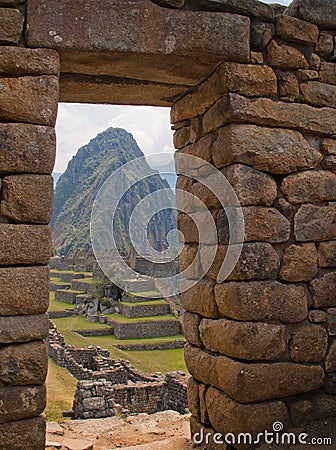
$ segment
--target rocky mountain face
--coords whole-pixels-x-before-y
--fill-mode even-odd
[[[86,145],[81,147],[69,163],[66,171],[62,174],[57,183],[55,192],[53,217],[51,223],[53,230],[54,247],[61,254],[65,254],[70,248],[87,250],[91,248],[90,239],[90,217],[93,204],[99,190],[110,175],[121,166],[130,161],[144,156],[131,134],[121,128],[110,128],[99,134]],[[114,219],[114,237],[119,248],[129,250],[131,245],[128,231],[129,219],[135,207],[141,199],[158,190],[170,188],[168,184],[157,172],[153,171],[147,166],[146,170],[152,171],[153,175],[140,182],[135,183],[132,187],[121,199]],[[174,214],[169,209],[158,213],[150,220],[147,230],[148,239],[158,251],[165,244],[167,233],[176,227]]]

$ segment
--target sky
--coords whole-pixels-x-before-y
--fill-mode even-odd
[[[89,105],[85,104],[78,104],[60,103],[59,107],[56,127],[57,139],[57,154],[54,172],[59,173],[64,172],[70,159],[77,153],[78,148],[86,144],[99,133],[111,126],[123,128],[132,133],[139,146],[145,155],[174,152],[169,114],[169,108],[142,106]],[[288,5],[292,0],[262,0],[266,3],[277,3]],[[160,158],[156,158],[156,166],[160,165]],[[161,164],[167,164],[166,158]]]

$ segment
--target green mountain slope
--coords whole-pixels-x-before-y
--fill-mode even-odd
[[[107,178],[120,166],[132,160],[144,156],[131,134],[120,128],[110,128],[99,134],[86,145],[81,147],[69,163],[67,169],[61,176],[58,181],[55,192],[53,217],[51,223],[53,230],[54,247],[61,254],[65,254],[70,248],[88,250],[90,246],[90,219],[93,202],[99,190]],[[128,232],[128,226],[130,215],[139,201],[147,195],[159,189],[169,189],[168,183],[156,174],[138,183],[129,191],[125,195],[120,202],[114,222],[114,235],[119,248],[130,249],[130,243]],[[175,228],[175,218],[171,210],[166,210],[159,213],[149,222],[147,235],[154,248],[160,250],[169,231]]]

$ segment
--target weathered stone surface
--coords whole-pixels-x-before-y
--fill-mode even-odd
[[[48,358],[46,345],[44,341],[35,341],[30,343],[11,345],[7,345],[0,348],[0,380],[10,385],[34,385],[43,384],[46,377],[48,365]]]
[[[329,308],[327,311],[327,322],[328,332],[330,336],[336,336],[336,308]]]
[[[114,78],[152,81],[161,84],[193,85],[210,72],[216,65],[224,60],[243,62],[249,62],[249,19],[238,15],[218,14],[210,12],[185,11],[162,8],[146,0],[138,0],[132,3],[126,0],[107,0],[91,1],[85,4],[80,0],[69,2],[65,0],[51,3],[47,0],[32,0],[28,6],[27,42],[29,47],[57,48],[62,54],[62,71],[69,75],[68,79],[72,84],[66,86],[62,80],[61,98],[72,102],[81,95],[83,101],[88,101],[89,92],[80,92],[81,84],[79,78],[72,74],[87,75],[100,75],[99,80],[104,81],[102,75]],[[152,104],[156,104],[160,97],[152,90]],[[131,87],[132,83],[124,90],[124,96]],[[136,92],[138,86],[134,86],[133,93],[139,96]],[[235,39],[235,33],[239,34],[240,40]],[[143,92],[142,101],[146,99]]]
[[[319,74],[317,70],[308,70],[300,69],[296,71],[296,75],[299,80],[302,81],[310,81],[312,80],[319,79]]]
[[[299,399],[289,402],[289,406],[291,418],[294,426],[304,426],[312,422],[312,417],[314,416],[313,403],[308,400]]]
[[[51,231],[50,227],[42,225],[26,225],[4,224],[0,224],[0,265],[43,265],[48,264],[51,254]]]
[[[336,372],[336,340],[332,341],[330,348],[329,348],[327,356],[325,362],[325,368],[326,372]]]
[[[327,171],[318,170],[316,171],[305,171],[305,172],[289,176],[282,181],[281,189],[288,201],[294,204],[298,204],[310,202],[320,202],[334,200],[336,199],[336,175]]]
[[[202,341],[200,340],[199,325],[201,321],[201,317],[199,315],[187,312],[183,315],[183,328],[185,337],[187,341],[194,345],[201,347],[202,345]]]
[[[159,5],[164,7],[183,8],[186,2],[186,0],[152,0]]]
[[[334,173],[336,173],[336,155],[333,156],[325,157],[322,163],[323,168],[328,170]]]
[[[175,153],[175,161],[176,173],[179,175],[183,175],[192,176],[195,172],[197,175],[197,170],[201,168],[204,164],[202,161],[211,162],[211,151],[212,139],[210,135],[208,135],[191,145],[190,145]],[[182,157],[186,154],[199,158],[193,160],[193,167],[190,167],[190,158],[186,158]]]
[[[296,131],[272,128],[260,127],[252,125],[238,125],[232,124],[220,129],[218,133],[218,137],[212,148],[212,156],[216,167],[220,168],[233,163],[240,163],[249,165],[255,169],[278,175],[285,174],[314,167],[321,159],[321,154],[310,146],[310,144],[303,138],[302,134]]]
[[[328,154],[335,155],[336,155],[336,140],[332,139],[324,139],[321,146],[322,150]]]
[[[293,333],[290,342],[290,356],[293,361],[298,362],[304,362],[308,363],[319,362],[325,357],[328,345],[328,335],[324,327],[316,325],[312,325],[310,326],[305,326]]]
[[[308,58],[311,71],[312,70],[319,71],[321,66],[321,59],[316,53],[312,53]]]
[[[331,241],[329,242],[324,242],[319,245],[318,258],[319,256],[319,266],[322,267],[336,267],[336,241]]]
[[[261,66],[232,63],[223,63],[207,80],[199,85],[193,92],[188,94],[174,104],[171,111],[171,119],[172,123],[196,116],[202,114],[224,94],[228,92],[236,92],[248,96],[269,96],[276,95],[277,91],[277,79],[273,70],[267,66]]]
[[[58,76],[59,70],[59,58],[58,54],[55,50],[41,49],[30,49],[19,47],[8,47],[4,46],[0,48],[0,74],[2,75],[9,74],[18,76],[27,75],[54,75]]]
[[[214,292],[214,287],[215,283],[211,280],[203,279],[194,286],[181,294],[183,308],[187,311],[198,314],[204,317],[213,318],[218,317],[218,313],[217,306],[215,301]]]
[[[261,2],[254,0],[246,0],[242,2],[238,0],[200,0],[200,5],[204,8],[208,8],[212,10],[218,11],[229,12],[236,12],[240,14],[246,14],[250,16],[265,18],[265,19],[272,20],[274,16],[273,10],[271,6]]]
[[[251,47],[253,50],[260,51],[264,49],[274,36],[275,32],[275,28],[273,24],[262,22],[257,22],[252,24],[251,31]]]
[[[297,241],[321,241],[335,239],[336,237],[336,212],[335,203],[329,203],[329,206],[302,205],[296,215],[294,221],[294,228],[295,236]]]
[[[18,175],[14,176],[9,176],[2,179],[2,197],[0,207],[0,214],[18,222],[44,224],[48,224],[51,218],[53,206],[53,195],[54,185],[52,176],[40,175]]]
[[[287,45],[279,44],[273,40],[268,44],[267,50],[269,62],[272,67],[280,68],[284,70],[307,69],[310,67],[304,55],[300,51],[293,47]]]
[[[16,78],[0,78],[0,119],[4,121],[13,121],[36,124],[54,126],[56,119],[58,100],[58,80],[56,76],[47,75],[34,77],[29,76]]]
[[[254,64],[258,64],[263,65],[264,63],[264,58],[262,52],[251,52],[251,63]]]
[[[299,85],[297,77],[293,74],[284,74],[279,76],[279,94],[282,99],[289,101],[293,101],[297,100],[300,94]]]
[[[319,310],[313,310],[309,312],[309,318],[310,322],[315,323],[325,323],[327,320],[327,314],[325,311]]]
[[[318,42],[316,48],[316,53],[323,58],[327,59],[331,56],[333,52],[334,46],[333,36],[329,33],[321,32],[319,36]]]
[[[307,318],[308,312],[308,301],[303,287],[294,285],[282,284],[276,281],[262,281],[260,282],[233,282],[220,284],[215,287],[215,297],[219,313],[227,317],[241,321],[277,321],[285,323],[291,323],[300,322]]]
[[[0,423],[11,422],[9,421],[19,420],[36,416],[42,413],[46,405],[46,392],[45,385],[39,385],[41,386],[13,387],[9,387],[0,389],[1,401],[0,414]]]
[[[332,63],[322,62],[320,72],[320,80],[321,82],[336,85],[336,64]]]
[[[0,268],[0,283],[1,287],[0,296],[0,316],[23,315],[37,315],[45,313],[48,307],[49,301],[49,267],[38,266],[36,267]],[[29,318],[24,326],[29,327]],[[16,330],[19,334],[22,331]],[[42,333],[43,327],[40,328]]]
[[[223,174],[230,183],[234,190],[242,206],[257,205],[271,206],[277,195],[277,186],[275,180],[268,175],[247,166],[236,164],[225,168],[222,171]]]
[[[324,83],[321,83],[317,81],[313,81],[306,83],[302,83],[300,87],[303,94],[304,101],[313,105],[331,107],[336,108],[336,86]]]
[[[4,44],[18,44],[23,30],[24,17],[19,10],[10,8],[0,8],[0,43]]]
[[[198,419],[200,418],[200,414],[199,393],[199,384],[193,377],[189,377],[188,382],[188,407],[192,415],[194,416]]]
[[[212,106],[204,116],[203,121],[203,126],[204,132],[209,132],[229,122],[242,122],[265,126],[295,129],[302,131],[318,132],[319,134],[336,135],[336,111],[331,108],[315,108],[308,105],[283,102],[275,102],[269,99],[250,99],[233,93],[226,95]]]
[[[200,336],[202,341],[207,349],[217,353],[218,352],[226,356],[247,360],[270,360],[277,361],[286,350],[285,326],[250,322],[239,322],[223,319],[216,320],[202,319],[200,326]]]
[[[315,308],[319,308],[330,307],[336,306],[336,273],[328,273],[319,278],[316,279],[311,282],[311,286],[313,305]]]
[[[293,244],[284,251],[281,272],[281,276],[283,280],[291,282],[309,281],[313,279],[318,272],[317,257],[317,252],[315,244],[311,243],[297,245]]]
[[[222,356],[214,356],[208,352],[187,344],[185,348],[185,358],[188,369],[195,379],[204,383],[209,384],[222,390],[235,400],[241,403],[261,402],[262,401],[286,397],[292,395],[311,391],[319,388],[323,385],[324,371],[320,366],[298,364],[294,363],[244,363]]]
[[[335,373],[331,373],[326,375],[324,383],[324,389],[326,393],[332,394],[336,394],[336,375]]]
[[[45,450],[45,419],[42,415],[31,419],[9,422],[10,423],[0,424],[0,450],[25,450],[29,449],[34,450]]]
[[[183,277],[189,279],[200,279],[200,260],[197,246],[194,246],[185,244],[179,257],[180,267],[181,272],[183,272]]]
[[[242,208],[244,219],[244,230],[245,234],[244,241],[259,241],[273,243],[287,242],[290,235],[290,222],[275,208],[253,207],[244,207]],[[219,243],[224,244],[228,244],[229,240],[229,228],[226,214],[224,210],[221,210],[217,216],[217,227]]]
[[[286,10],[286,14],[292,16],[314,23],[321,26],[321,28],[335,28],[335,22],[334,18],[336,14],[336,5],[333,0],[294,0]]]
[[[210,421],[213,427],[224,436],[229,433],[238,437],[239,433],[251,433],[254,437],[260,432],[264,432],[264,430],[272,430],[272,424],[280,420],[284,424],[285,430],[289,424],[289,415],[285,403],[278,401],[249,405],[243,405],[235,401],[224,393],[212,387],[210,387],[206,395],[206,402]],[[247,443],[250,443],[247,437]]]
[[[318,40],[319,34],[318,27],[312,24],[305,21],[300,20],[296,18],[284,15],[279,15],[276,19],[276,31],[278,35],[287,41],[300,43],[305,44],[316,44]]]
[[[278,255],[270,244],[264,243],[251,243],[249,244],[244,244],[242,250],[240,257],[235,267],[227,279],[228,281],[237,280],[262,280],[275,278],[280,264]],[[227,250],[227,246],[219,245],[216,256],[212,265],[209,270],[208,275],[211,279],[216,280],[225,257]]]
[[[32,173],[51,174],[54,167],[56,147],[55,132],[53,128],[26,124],[0,124],[0,173]]]
[[[49,325],[49,320],[47,314],[40,314],[42,315],[22,316],[0,317],[0,344],[19,343],[31,341],[44,339],[48,337]]]
[[[202,211],[189,214],[179,214],[177,220],[177,225],[179,230],[183,235],[186,243],[217,244],[217,235],[215,227],[215,222],[213,222],[212,230],[211,227],[212,223],[209,221],[212,221],[211,216],[207,213]]]

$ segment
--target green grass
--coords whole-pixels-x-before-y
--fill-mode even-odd
[[[149,305],[147,306],[154,305],[158,305],[165,304],[167,303],[163,300],[152,300],[154,301],[142,302],[136,303],[132,303],[125,301],[120,302],[121,305],[125,305],[133,307],[135,307],[141,305],[145,305],[143,306]]]
[[[58,300],[55,300],[55,292],[50,292],[50,301],[48,311],[51,312],[57,312],[69,310],[74,310],[76,307],[76,305],[72,304],[65,303]]]
[[[51,283],[59,285],[68,285],[71,283],[67,282],[64,282],[60,281],[60,278],[55,277],[51,277],[50,280]]]
[[[73,376],[64,368],[57,366],[53,360],[49,358],[48,374],[46,382],[47,388],[47,403],[45,413],[48,421],[55,421],[60,422],[65,420],[62,416],[62,411],[71,408],[76,387],[77,382]]]
[[[99,280],[92,278],[77,278],[79,279],[75,279],[75,281],[78,281],[90,284],[95,284],[99,283]]]
[[[128,292],[128,295],[135,296],[137,296],[142,297],[140,296],[147,297],[157,297],[158,295],[162,296],[161,292],[154,290],[148,290],[150,291],[134,292]]]
[[[77,274],[92,275],[92,272],[77,272],[73,270],[65,270],[51,269],[50,272],[51,274],[55,273],[56,274]]]
[[[169,314],[157,316],[142,317],[134,318],[128,318],[119,314],[109,314],[105,316],[111,320],[120,323],[136,323],[147,322],[160,321],[177,320],[174,315]]]
[[[59,330],[63,334],[64,329],[67,331],[86,330],[107,329],[112,327],[105,324],[95,323],[86,321],[83,315],[76,315],[78,316],[73,316],[61,318],[54,319],[53,321]]]

